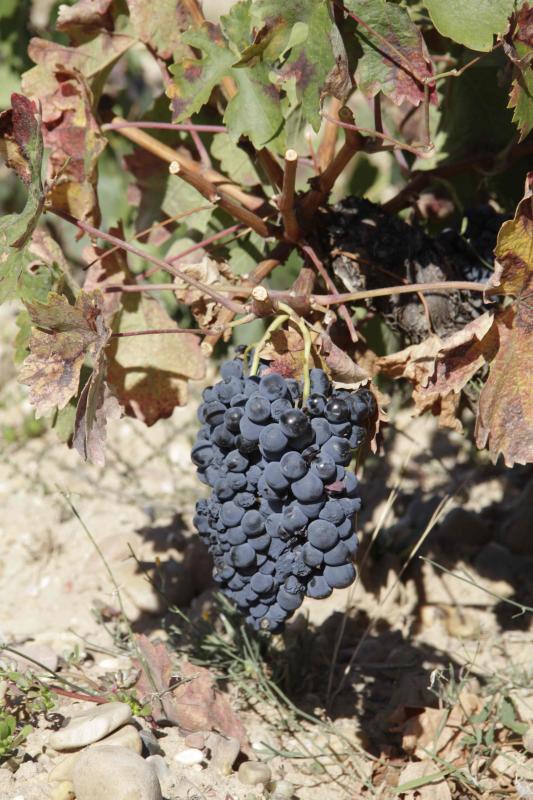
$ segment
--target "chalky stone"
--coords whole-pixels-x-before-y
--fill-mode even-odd
[[[142,742],[140,734],[134,725],[126,725],[103,739],[101,743],[91,746],[119,746],[130,750],[140,755],[142,751]],[[74,765],[80,753],[76,752],[65,756],[53,768],[48,775],[48,782],[53,783],[65,781],[72,781],[72,774]]]
[[[56,750],[65,751],[77,749],[93,743],[100,740],[126,723],[131,722],[132,714],[130,706],[125,703],[117,702],[112,702],[93,707],[74,716],[65,727],[51,734],[49,738],[49,745]]]
[[[125,748],[99,745],[82,752],[77,759],[73,772],[73,784],[77,800],[162,800],[161,787],[154,768],[140,756]]]
[[[248,761],[241,764],[238,771],[238,777],[240,782],[247,785],[254,786],[252,785],[262,784],[266,785],[271,780],[271,770],[267,765],[260,762],[252,761]]]

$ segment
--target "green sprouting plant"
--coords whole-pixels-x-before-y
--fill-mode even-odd
[[[32,730],[32,725],[29,724],[19,727],[16,717],[10,714],[0,714],[0,766],[6,761],[18,757],[19,748]]]
[[[13,716],[18,723],[28,721],[33,723],[40,714],[47,716],[54,708],[56,704],[56,696],[53,690],[44,683],[31,671],[24,672],[16,670],[0,669],[0,682],[4,688],[2,702],[3,708]]]

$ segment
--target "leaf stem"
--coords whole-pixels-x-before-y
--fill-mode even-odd
[[[96,228],[88,223],[76,219],[69,214],[58,210],[50,209],[53,213],[69,222],[91,236],[101,239],[119,247],[124,250],[153,263],[162,269],[179,278],[208,296],[221,305],[235,313],[243,313],[245,309],[241,304],[228,299],[166,261],[158,258],[119,238]]]
[[[394,148],[405,150],[412,153],[418,157],[423,158],[429,158],[433,153],[433,146],[429,146],[421,150],[400,141],[388,135],[375,130],[361,127],[339,120],[335,120],[326,112],[322,112],[321,116],[326,119],[343,128],[365,134],[373,138],[377,138],[385,142],[390,142]]]
[[[101,131],[116,131],[128,128],[136,128],[144,130],[157,129],[174,131],[178,131],[216,133],[227,132],[227,127],[220,125],[215,125],[188,123],[173,123],[149,121],[126,121],[119,122],[104,123],[101,127]]]
[[[254,348],[254,354],[250,370],[250,376],[256,375],[259,367],[260,358],[260,354],[265,344],[268,340],[273,332],[279,328],[290,318],[289,314],[283,314],[279,316],[270,324],[261,338]]]

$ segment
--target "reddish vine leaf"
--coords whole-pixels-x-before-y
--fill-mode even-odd
[[[524,464],[533,461],[533,223],[533,172],[527,178],[525,198],[520,202],[514,219],[504,223],[500,231],[495,252],[499,263],[494,275],[490,292],[514,296],[516,300],[514,305],[498,311],[495,317],[499,342],[498,350],[491,364],[488,379],[481,393],[476,428],[476,440],[479,447],[487,446],[494,461],[501,453],[508,467],[516,463]]]
[[[65,211],[78,219],[88,220],[93,224],[99,224],[99,212],[96,194],[97,163],[106,143],[94,115],[94,107],[109,70],[134,42],[135,38],[99,28],[99,34],[77,46],[67,47],[54,42],[36,38],[31,40],[27,53],[37,65],[22,75],[22,85],[26,94],[36,99],[42,107],[44,145],[51,150],[48,166],[48,179],[55,179],[49,199],[54,209]]]
[[[344,5],[369,27],[373,32],[359,22],[357,26],[357,37],[363,53],[358,61],[355,76],[357,84],[363,93],[372,98],[380,91],[389,96],[395,104],[400,105],[406,101],[417,107],[424,99],[424,89],[425,81],[434,75],[433,65],[420,30],[411,20],[406,9],[385,0],[345,0]],[[435,83],[428,83],[430,101],[437,105],[437,95]]]
[[[167,648],[163,643],[152,643],[145,635],[139,635],[136,640],[143,658],[137,665],[140,670],[140,675],[135,688],[142,703],[149,701],[155,721],[168,721],[177,726],[185,733],[216,730],[228,736],[237,738],[246,752],[248,746],[248,741],[245,729],[238,717],[234,713],[226,697],[217,689],[214,677],[207,669],[183,661],[177,669],[173,667]]]
[[[131,293],[123,296],[122,307],[114,320],[114,331],[118,333],[137,332],[159,329],[175,329],[176,333],[113,338],[108,349],[108,381],[114,393],[129,415],[140,419],[150,426],[160,419],[171,415],[175,407],[187,403],[187,380],[201,380],[205,374],[205,361],[197,335],[189,333],[179,333],[178,325],[172,320],[158,301],[143,294]]]
[[[513,119],[520,131],[520,141],[526,138],[533,128],[533,8],[527,1],[517,13],[514,29],[504,38],[503,45],[507,55],[513,63],[513,81],[509,101],[509,108],[514,109]]]
[[[57,16],[56,29],[69,35],[71,39],[85,41],[91,34],[96,35],[103,29],[113,30],[113,19],[110,9],[114,0],[79,0],[71,6],[65,4],[59,5]]]
[[[30,341],[30,354],[23,363],[19,375],[19,381],[30,388],[30,401],[35,408],[37,418],[49,413],[56,408],[61,409],[78,393],[81,368],[86,358],[90,357],[95,365],[99,365],[100,355],[108,341],[110,332],[104,321],[102,311],[102,298],[100,293],[89,294],[81,291],[74,305],[70,305],[66,297],[55,293],[50,294],[47,303],[26,303],[27,309],[34,327]]]

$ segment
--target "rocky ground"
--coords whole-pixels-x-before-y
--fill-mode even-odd
[[[365,508],[361,518],[360,578],[354,588],[336,592],[325,601],[306,601],[284,636],[266,644],[241,636],[237,619],[214,599],[208,559],[190,526],[195,501],[202,491],[188,457],[195,426],[194,387],[192,403],[149,430],[129,419],[111,427],[108,462],[103,470],[84,464],[51,433],[36,427],[21,387],[15,382],[7,343],[0,351],[0,643],[12,648],[0,653],[0,798],[15,800],[101,800],[131,797],[200,800],[367,797],[420,799],[533,797],[533,692],[530,687],[533,641],[531,627],[533,470],[496,468],[473,452],[466,439],[438,431],[432,420],[413,421],[404,413],[394,417],[385,437],[385,457],[369,459],[362,476]],[[20,742],[10,740],[1,723],[10,713],[27,728]],[[15,315],[3,310],[2,327],[8,342]],[[132,781],[143,792],[128,796]]]

